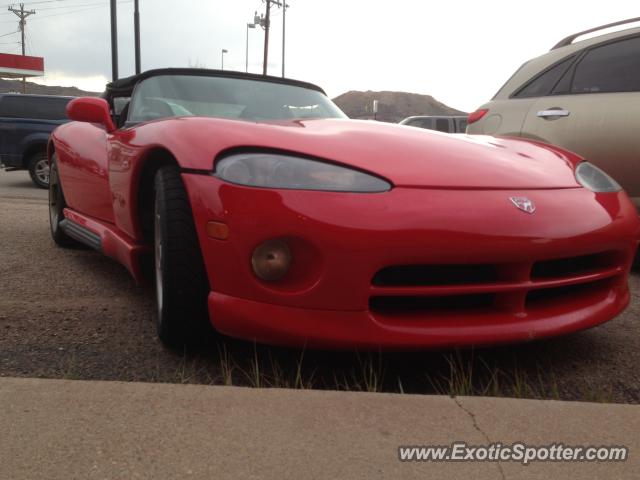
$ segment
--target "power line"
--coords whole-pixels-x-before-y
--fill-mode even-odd
[[[22,4],[20,3],[24,3],[25,7],[30,7],[32,6],[30,2],[21,2],[19,3],[14,2],[5,5],[1,5],[0,8],[7,9]],[[59,5],[61,6],[43,7],[39,7],[39,10],[46,9],[66,8],[70,8],[74,5]],[[12,13],[8,11],[4,11],[6,12],[1,12],[0,15],[9,15]],[[76,1],[80,1],[82,2],[84,0],[73,0]]]
[[[108,3],[103,5],[97,5],[92,7],[82,8],[77,10],[59,13],[54,13],[46,15],[40,15],[37,17],[33,17],[32,21],[44,19],[57,16],[66,15],[84,12],[91,11],[108,6]],[[117,3],[121,5],[124,4],[131,4],[134,0],[124,0]],[[0,21],[0,23],[14,23],[14,21]],[[63,0],[56,0],[61,1]]]
[[[57,13],[46,15],[40,16],[33,19],[34,20],[39,20],[52,17],[64,15],[68,15],[76,13],[84,12],[101,8],[107,7],[109,5],[108,4],[102,5],[91,7],[89,7],[73,11],[67,12]],[[118,2],[119,5],[132,3],[133,0],[126,0],[124,1]]]
[[[108,6],[109,4],[105,2],[95,2],[91,3],[83,3],[77,4],[77,3],[66,5],[55,6],[39,7],[39,11],[44,10],[52,10],[71,9],[87,7],[93,7],[97,8],[104,7]],[[29,2],[24,5],[30,5],[34,3],[49,3],[47,2]],[[5,15],[10,15],[10,12],[0,12],[0,16]],[[132,0],[127,1],[119,1],[120,4],[125,3],[131,3]],[[14,3],[2,6],[0,8],[6,7],[10,5],[15,5],[15,1]],[[64,0],[48,0],[51,1],[59,2]],[[77,0],[70,0],[73,1],[79,1]]]
[[[66,9],[79,8],[93,6],[106,6],[109,4],[102,2],[95,2],[93,3],[88,3],[68,5],[64,5],[48,7],[41,7],[40,6],[39,11],[44,10],[55,10]]]
[[[32,40],[30,35],[28,35],[26,31],[25,34],[26,50],[30,55],[34,55],[35,53]]]
[[[13,52],[15,52],[21,48],[19,46],[15,46],[17,47],[9,48],[9,49],[4,51],[3,53],[8,54],[13,54]],[[17,43],[19,43],[18,41]]]
[[[67,0],[40,0],[31,2],[30,1],[26,2],[29,6],[38,4],[49,3],[59,2],[64,1],[69,1]],[[1,5],[0,4],[0,8],[3,8],[12,6],[16,4],[16,1]]]

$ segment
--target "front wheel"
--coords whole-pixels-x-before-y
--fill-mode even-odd
[[[27,162],[28,170],[33,183],[40,188],[45,189],[49,187],[50,175],[50,168],[46,152],[42,151],[30,156]]]
[[[194,222],[190,204],[178,167],[167,166],[159,169],[155,176],[154,229],[154,261],[157,309],[157,333],[162,342],[171,347],[178,347],[202,337],[203,332],[212,330],[208,323],[207,299],[210,290]]]

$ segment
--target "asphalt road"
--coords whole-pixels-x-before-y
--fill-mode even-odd
[[[249,343],[211,337],[198,346],[179,352],[164,349],[154,335],[153,290],[136,286],[122,266],[89,250],[65,250],[55,247],[49,235],[46,192],[33,187],[26,173],[0,171],[0,376],[117,380],[137,380],[155,382],[228,384],[262,386],[296,386],[330,389],[372,390],[398,392],[475,394],[631,403],[640,403],[640,273],[631,277],[633,300],[629,309],[615,320],[596,328],[565,337],[528,344],[472,351],[377,354],[302,351],[258,346]]]

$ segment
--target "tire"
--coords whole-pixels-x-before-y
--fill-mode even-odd
[[[27,161],[28,170],[32,181],[37,187],[45,189],[49,187],[50,169],[47,156],[46,151],[40,151],[30,156]]]
[[[65,233],[60,226],[61,221],[64,220],[64,209],[67,205],[65,199],[57,167],[57,158],[54,152],[51,161],[49,188],[49,215],[51,236],[57,245],[64,248],[76,248],[81,245]]]
[[[191,206],[177,166],[164,166],[157,171],[154,182],[155,191],[154,212],[154,262],[156,293],[157,319],[156,325],[159,338],[167,346],[176,348],[203,338],[211,329],[208,319],[207,299],[210,289],[196,231]]]

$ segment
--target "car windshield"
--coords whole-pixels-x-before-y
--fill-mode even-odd
[[[320,92],[310,88],[267,81],[209,76],[179,75],[162,75],[146,79],[137,86],[132,100],[127,123],[136,123],[161,118],[177,116],[201,116],[253,120],[251,121],[320,118],[346,118],[343,112],[328,98]]]

